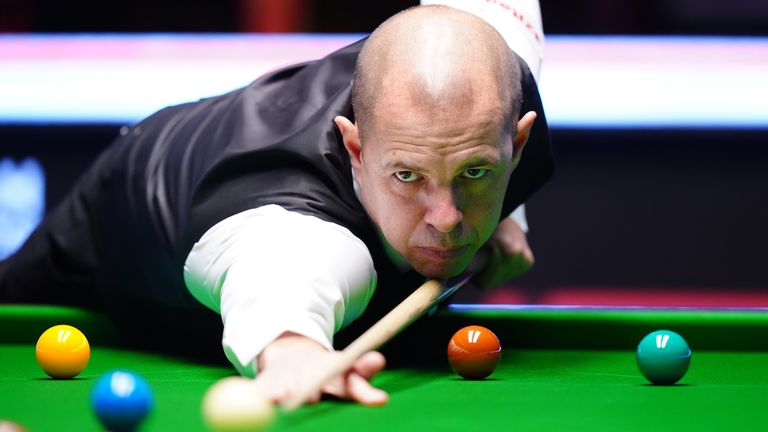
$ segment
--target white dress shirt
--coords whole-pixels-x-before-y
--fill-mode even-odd
[[[376,274],[371,256],[364,243],[344,227],[309,216],[288,211],[276,205],[269,205],[230,216],[209,229],[193,247],[184,265],[184,280],[191,294],[204,305],[221,314],[224,325],[222,344],[227,357],[242,376],[253,376],[257,373],[255,358],[267,345],[284,332],[290,331],[309,337],[331,350],[333,334],[362,314],[376,287]]]

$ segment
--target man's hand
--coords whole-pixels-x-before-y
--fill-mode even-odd
[[[282,403],[304,386],[323,370],[336,361],[338,354],[327,350],[316,342],[306,337],[293,333],[287,332],[267,346],[258,358],[259,373],[255,381],[256,385],[275,403]],[[325,394],[370,406],[383,405],[388,401],[388,394],[372,386],[368,381],[386,366],[384,356],[377,352],[368,352],[357,360],[351,369],[343,376],[338,376],[325,386],[322,391],[311,398],[310,403],[317,402]]]
[[[494,288],[508,280],[518,276],[530,269],[534,262],[534,258],[525,233],[513,219],[506,218],[499,225],[485,246],[489,258],[487,264],[473,279],[473,284],[480,289]]]

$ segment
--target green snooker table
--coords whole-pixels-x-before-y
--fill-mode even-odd
[[[758,310],[676,310],[569,308],[465,307],[456,305],[424,319],[387,346],[391,365],[373,381],[391,394],[390,402],[384,407],[368,408],[330,399],[291,413],[280,413],[272,431],[462,431],[485,430],[539,431],[732,431],[765,430],[768,426],[768,313]],[[233,373],[224,361],[201,361],[149,350],[139,350],[116,343],[108,321],[98,315],[74,309],[37,306],[1,306],[0,319],[0,418],[10,419],[34,431],[95,431],[101,429],[89,405],[89,392],[99,376],[115,368],[135,371],[147,379],[154,393],[154,409],[142,427],[143,431],[205,431],[199,408],[205,391],[214,382]],[[634,356],[635,346],[646,333],[659,328],[673,329],[686,337],[693,351],[690,369],[681,382],[673,386],[650,386],[638,371]],[[48,326],[64,322],[82,329],[91,340],[92,354],[88,368],[75,380],[49,380],[36,364],[34,350],[36,338]],[[488,380],[466,381],[453,374],[446,362],[445,347],[452,333],[467,324],[485,325],[496,332],[504,348],[502,363]]]

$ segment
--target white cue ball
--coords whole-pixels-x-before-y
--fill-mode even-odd
[[[203,399],[202,410],[204,420],[207,426],[214,432],[254,432],[267,430],[274,421],[275,409],[271,401],[260,393],[254,385],[253,380],[241,377],[229,377],[219,381],[210,387]]]

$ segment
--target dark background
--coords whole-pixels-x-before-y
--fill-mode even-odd
[[[226,32],[259,31],[314,32],[369,32],[389,16],[409,6],[416,5],[418,1],[388,0],[365,2],[358,0],[155,0],[0,0],[0,31],[23,32]],[[541,5],[545,34],[685,34],[768,35],[768,2],[763,0],[542,0]]]
[[[530,239],[538,262],[532,271],[513,283],[527,291],[532,302],[549,287],[586,286],[615,290],[651,287],[690,292],[739,290],[768,291],[768,228],[768,130],[665,130],[552,130],[557,163],[555,178],[529,202]],[[390,15],[417,2],[395,1],[380,2],[292,0],[221,2],[194,0],[34,1],[0,0],[0,31],[17,32],[369,32]],[[726,3],[716,0],[597,0],[543,1],[541,9],[546,34],[587,34],[768,35],[768,0],[733,0]],[[21,126],[7,125],[0,127],[0,156],[38,157],[48,173],[47,200],[49,208],[57,203],[78,175],[117,132],[120,125]]]

